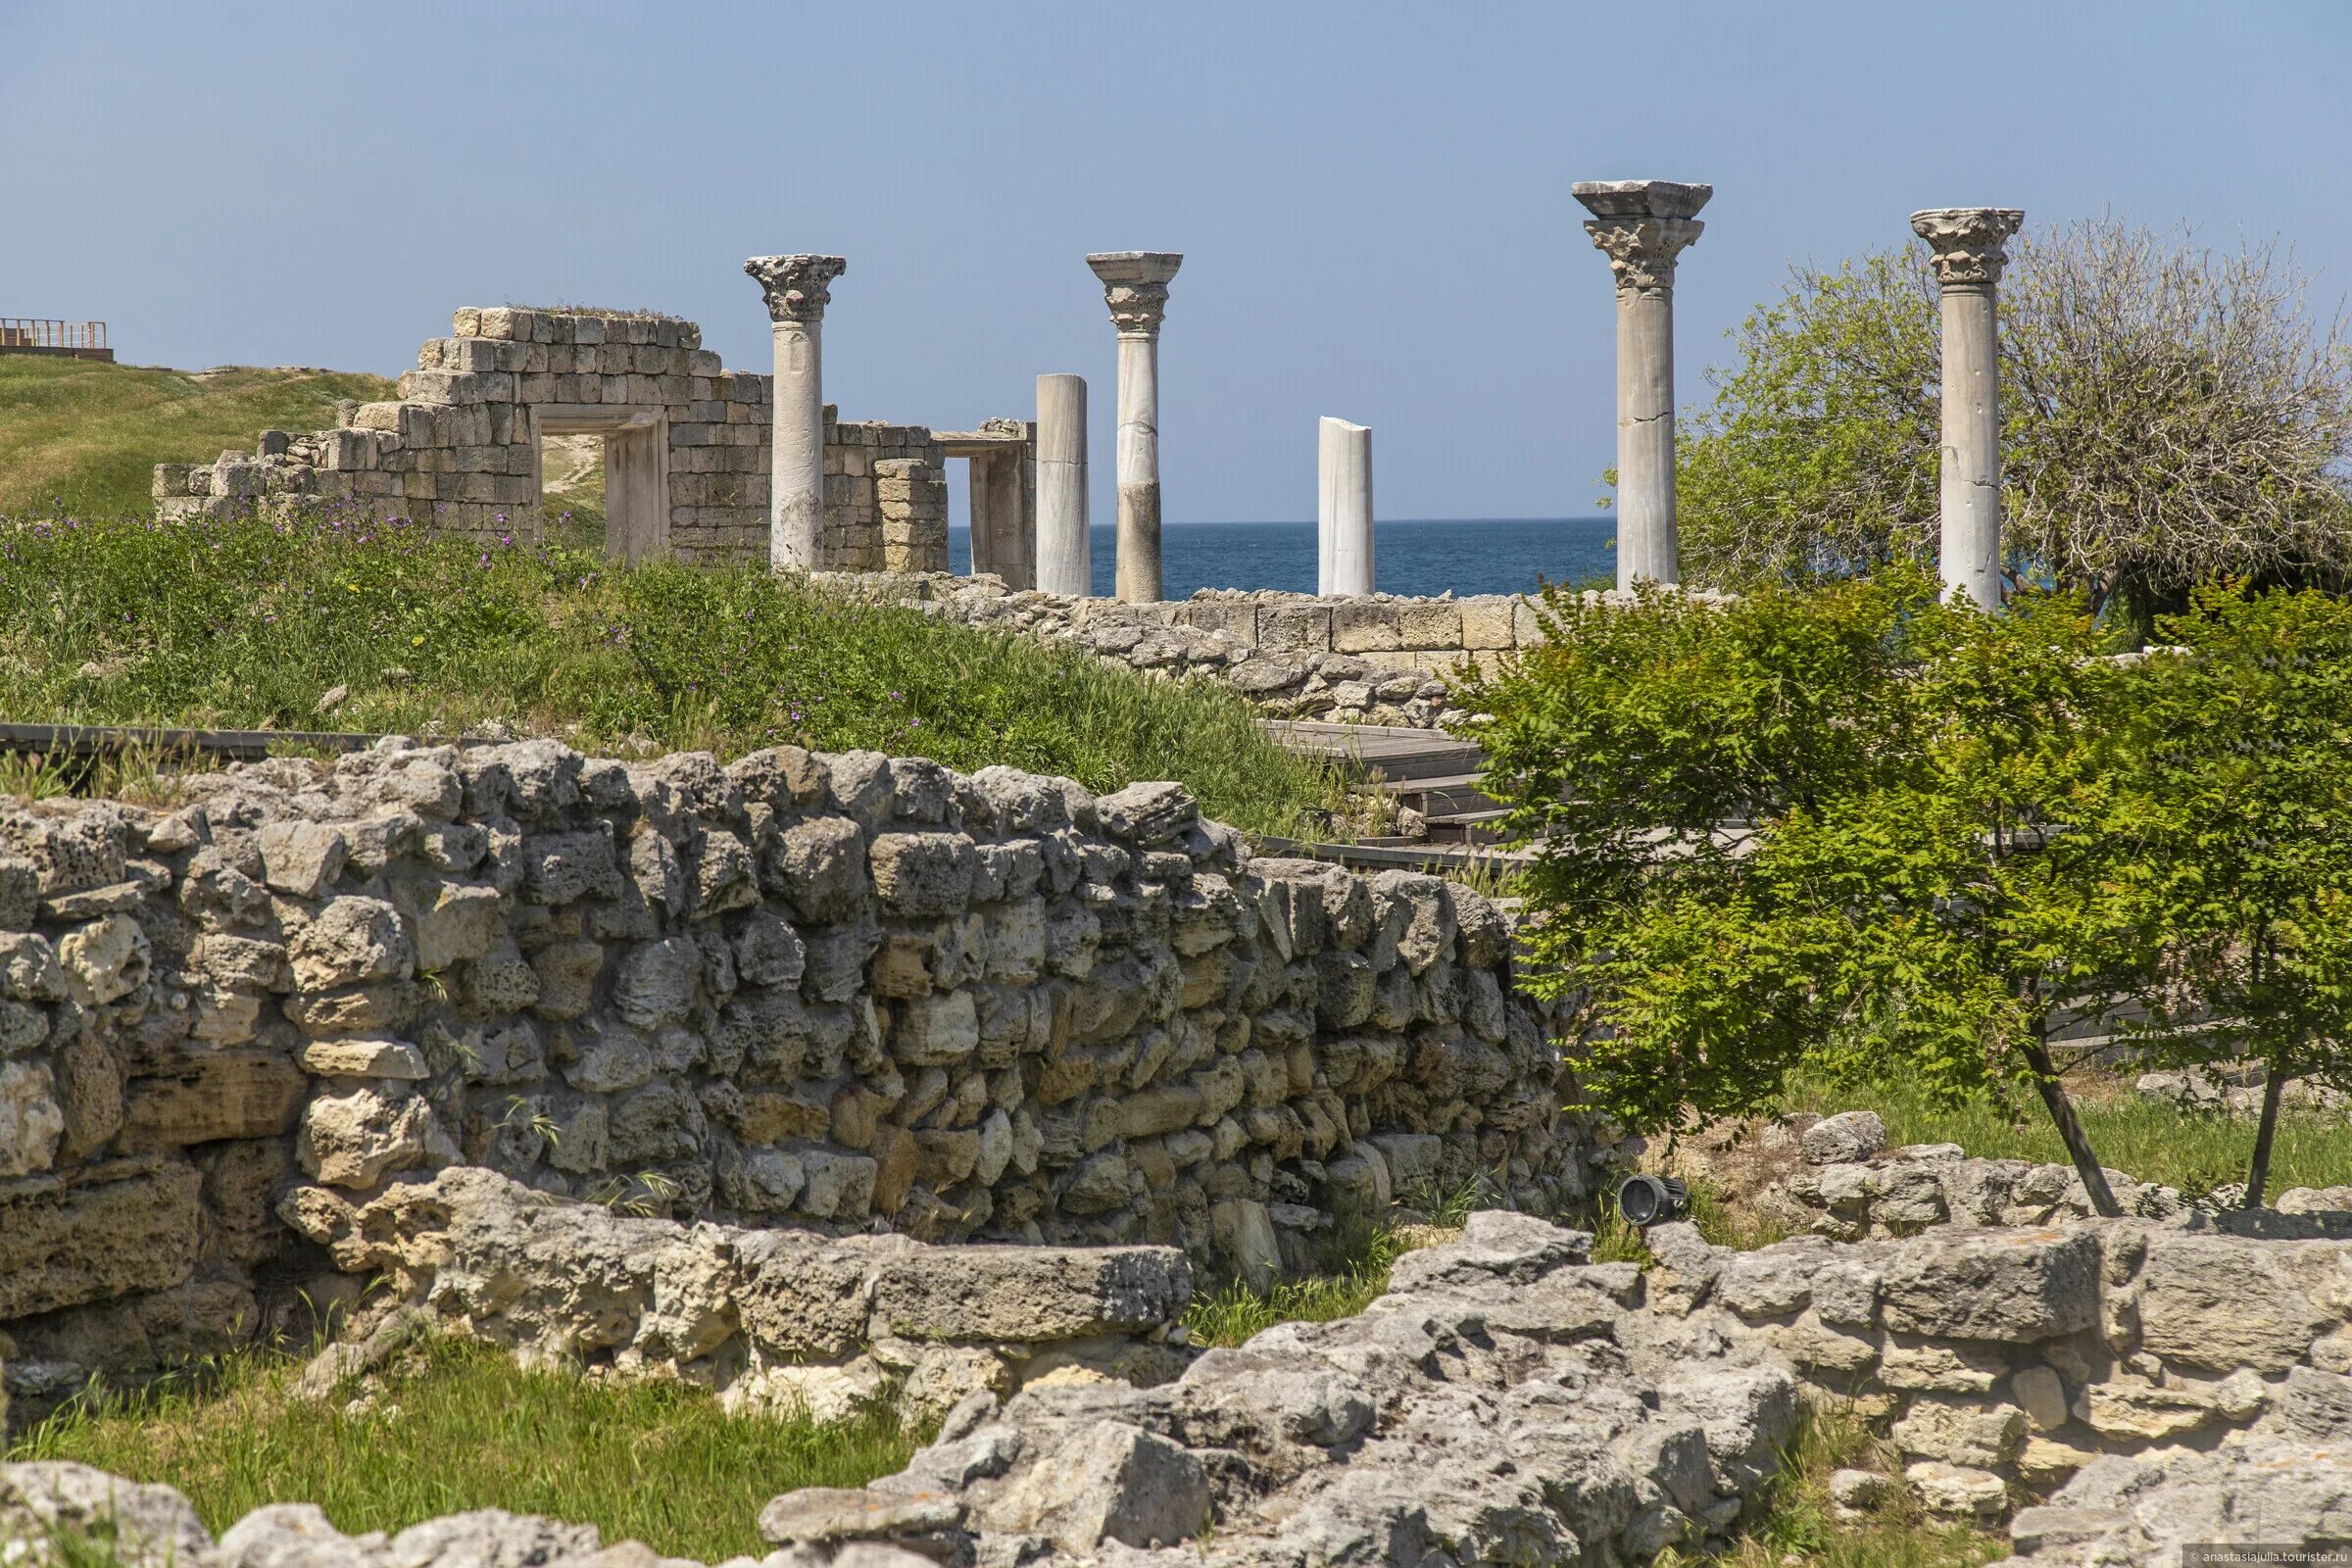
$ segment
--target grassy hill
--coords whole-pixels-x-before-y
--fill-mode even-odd
[[[223,449],[251,449],[261,428],[306,430],[331,426],[337,399],[389,399],[393,384],[372,375],[309,369],[232,368],[195,372],[35,356],[0,355],[0,515],[61,510],[82,516],[122,516],[149,508],[153,465],[172,462],[209,462]]]
[[[176,724],[452,734],[496,723],[512,734],[556,735],[592,752],[708,749],[729,757],[777,743],[928,756],[964,770],[1001,762],[1112,791],[1138,779],[1182,779],[1210,813],[1248,829],[1306,837],[1341,800],[1338,775],[1272,743],[1238,691],[1205,678],[1160,680],[1080,651],[942,622],[908,608],[856,604],[790,577],[654,563],[613,570],[601,557],[557,546],[483,545],[405,525],[354,529],[331,518],[285,528],[236,518],[157,529],[129,519],[0,528],[0,716],[22,721]]]

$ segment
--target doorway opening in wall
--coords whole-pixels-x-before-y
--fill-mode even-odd
[[[540,511],[545,537],[601,553],[609,561],[631,562],[667,556],[669,543],[668,433],[665,410],[607,405],[546,405],[534,410],[539,465]]]
[[[541,494],[541,536],[548,544],[604,554],[607,541],[606,475],[606,438],[600,434],[544,435],[540,443]]]

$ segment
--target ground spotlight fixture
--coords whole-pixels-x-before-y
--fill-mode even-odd
[[[1617,1204],[1622,1217],[1638,1230],[1681,1216],[1688,1208],[1688,1189],[1683,1181],[1639,1173],[1624,1180],[1617,1191]]]

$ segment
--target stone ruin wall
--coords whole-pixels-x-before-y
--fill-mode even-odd
[[[153,491],[165,519],[308,512],[338,502],[479,538],[536,536],[543,434],[636,418],[659,438],[665,514],[650,533],[609,521],[610,553],[721,566],[762,565],[769,556],[770,376],[723,369],[693,322],[668,318],[499,308],[459,310],[452,336],[427,340],[394,402],[343,405],[337,429],[309,433],[263,431],[255,452],[226,452],[211,465],[158,465]],[[1034,423],[991,418],[976,432],[937,433],[921,425],[840,421],[826,406],[824,572],[858,594],[919,603],[953,618],[1076,645],[1132,667],[1175,673],[1200,670],[1230,682],[1275,716],[1431,727],[1460,722],[1442,678],[1463,666],[1492,671],[1505,655],[1543,640],[1535,608],[1525,595],[1341,597],[1220,588],[1154,605],[1050,595],[988,576],[949,576],[947,454],[970,457],[989,516],[1029,535],[1035,529]],[[989,545],[1029,560],[1008,538]],[[614,465],[607,462],[609,514]]]
[[[963,1391],[904,1471],[855,1489],[808,1488],[769,1499],[757,1518],[773,1568],[1123,1562],[1137,1568],[1254,1568],[1305,1562],[1616,1563],[1713,1551],[1787,1498],[1777,1479],[1809,1403],[1853,1401],[1886,1421],[1895,1456],[1829,1478],[1832,1516],[1856,1521],[1906,1488],[1930,1519],[2008,1528],[2014,1568],[2178,1563],[2187,1543],[2339,1545],[2352,1511],[2351,1244],[2308,1217],[2290,1234],[2257,1237],[2193,1217],[2051,1227],[1951,1228],[1882,1242],[1804,1239],[1743,1253],[1710,1247],[1680,1223],[1650,1232],[1651,1263],[1591,1261],[1592,1237],[1519,1213],[1480,1211],[1456,1238],[1396,1259],[1387,1294],[1358,1317],[1276,1324],[1238,1348],[1192,1351],[1166,1324],[1186,1291],[1178,1253],[1149,1250],[926,1249],[901,1238],[823,1239],[635,1218],[541,1196],[494,1173],[462,1167],[385,1191],[330,1240],[387,1270],[398,1302],[367,1341],[335,1347],[301,1381],[318,1395],[396,1352],[409,1323],[436,1324],[533,1355],[556,1353],[718,1387],[730,1403],[790,1396],[885,1354],[928,1410]],[[593,1529],[486,1510],[349,1540],[307,1504],[261,1509],[213,1541],[178,1494],[69,1464],[0,1465],[0,1540],[29,1539],[113,1516],[128,1561],[389,1568],[440,1561],[650,1562],[643,1546],[610,1551]]]
[[[1077,647],[1133,668],[1174,675],[1200,672],[1227,682],[1276,717],[1448,728],[1470,716],[1450,705],[1446,676],[1465,667],[1493,673],[1505,657],[1544,641],[1536,604],[1520,595],[1326,597],[1270,590],[1201,589],[1186,600],[1140,604],[1011,589],[993,576],[962,578],[939,573],[844,576],[826,579],[856,595],[908,603],[942,617]]]
[[[631,539],[625,552],[724,566],[766,562],[769,536],[770,376],[724,369],[694,322],[668,318],[496,308],[455,312],[452,336],[428,340],[399,383],[398,401],[343,405],[336,429],[308,433],[263,431],[254,453],[227,452],[212,465],[159,465],[153,484],[160,516],[171,518],[301,512],[342,500],[374,516],[401,516],[473,537],[537,536],[542,425],[581,430],[637,417],[660,449],[662,499],[649,536]],[[949,566],[945,457],[928,428],[881,422],[840,422],[827,407],[825,564],[843,570],[943,571]]]
[[[0,1358],[20,1395],[222,1348],[299,1288],[331,1300],[335,1267],[316,1247],[386,1187],[460,1162],[505,1172],[539,1190],[643,1211],[846,1233],[880,1227],[928,1241],[1172,1242],[1214,1267],[1261,1279],[1304,1263],[1331,1215],[1379,1209],[1399,1190],[1484,1178],[1518,1201],[1554,1205],[1582,1196],[1589,1151],[1582,1127],[1560,1115],[1562,1057],[1544,1013],[1512,985],[1511,931],[1488,900],[1432,878],[1256,858],[1174,785],[1138,785],[1110,797],[996,767],[965,778],[926,760],[766,751],[722,768],[704,755],[624,766],[537,742],[466,749],[386,746],[325,764],[285,759],[184,779],[177,808],[61,802],[0,811]]]

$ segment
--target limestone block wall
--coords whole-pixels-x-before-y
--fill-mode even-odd
[[[550,429],[632,434],[646,442],[659,478],[642,516],[607,495],[614,552],[716,564],[762,563],[767,557],[770,455],[769,375],[724,370],[695,322],[659,316],[471,307],[454,313],[452,335],[425,341],[395,401],[343,405],[335,429],[304,433],[263,431],[253,452],[227,451],[210,465],[159,465],[152,489],[160,515],[171,518],[298,514],[339,504],[477,537],[536,537],[540,495],[539,435]],[[919,426],[840,421],[827,408],[827,564],[845,570],[946,570],[944,461],[929,431]],[[875,465],[907,461],[923,463],[939,484],[910,483],[891,507]]]
[[[338,1345],[313,1377],[363,1367],[418,1327],[456,1332],[509,1348],[520,1356],[690,1381],[718,1391],[729,1408],[797,1406],[823,1420],[850,1413],[859,1401],[891,1394],[919,1414],[941,1415],[976,1391],[1004,1395],[1042,1381],[1166,1383],[1187,1364],[1177,1324],[1192,1294],[1185,1254],[1168,1247],[1054,1248],[995,1245],[927,1246],[897,1235],[825,1236],[806,1231],[685,1224],[561,1200],[492,1171],[463,1165],[390,1188],[324,1234],[338,1263],[354,1273],[380,1274],[390,1287],[368,1336]]]
[[[944,455],[932,432],[921,426],[829,423],[825,457],[827,516],[821,556],[830,569],[886,572],[944,572],[949,569],[949,514]],[[759,558],[764,560],[766,519],[761,512]]]
[[[299,1285],[323,1297],[333,1268],[315,1248],[395,1179],[459,1163],[488,1166],[546,1192],[656,1213],[851,1233],[878,1226],[921,1239],[1171,1244],[1257,1278],[1303,1259],[1320,1226],[1418,1183],[1486,1182],[1526,1203],[1569,1201],[1584,1191],[1585,1129],[1563,1117],[1562,1055],[1540,1009],[1513,986],[1510,928],[1489,901],[1432,878],[1257,858],[1173,785],[1141,785],[1099,800],[1072,783],[994,768],[964,777],[924,760],[764,751],[723,767],[701,754],[624,765],[538,742],[462,750],[390,744],[333,764],[284,759],[188,778],[176,809],[95,801],[0,809],[0,1359],[19,1388],[220,1348]]]

